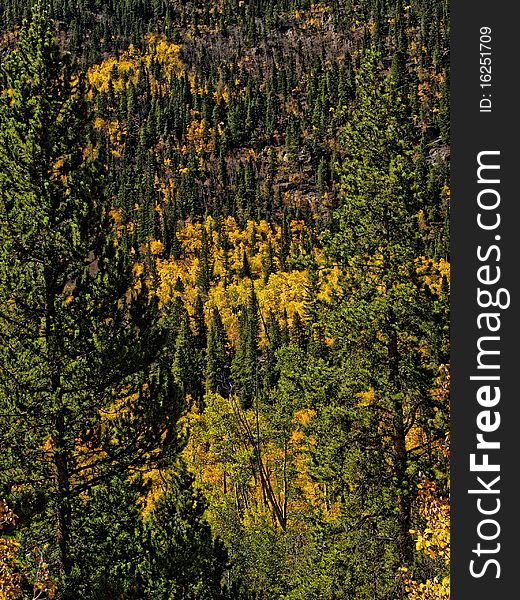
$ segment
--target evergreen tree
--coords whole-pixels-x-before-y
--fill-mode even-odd
[[[275,253],[273,245],[270,239],[268,242],[267,255],[263,263],[263,276],[264,284],[268,283],[270,275],[276,272]]]
[[[27,567],[33,550],[42,556],[60,597],[90,600],[337,598],[400,600],[408,596],[396,570],[408,562],[417,581],[446,574],[415,551],[408,528],[424,529],[415,486],[427,476],[447,495],[448,462],[443,441],[448,427],[449,201],[449,14],[447,0],[338,0],[314,4],[309,0],[224,1],[218,4],[156,0],[53,0],[45,5],[55,25],[19,30],[36,0],[1,1],[2,59],[0,86],[0,491],[19,517],[9,548],[20,542],[18,554],[0,566],[0,589],[8,576],[22,575],[24,597],[36,596]],[[184,440],[189,476],[177,456]],[[0,501],[2,536],[11,535]],[[231,560],[227,566],[217,536],[224,540]],[[203,519],[205,506],[211,518],[211,532]],[[212,256],[215,221],[218,253]],[[176,422],[183,408],[182,437]],[[266,309],[263,321],[255,291]]]
[[[31,22],[22,28],[18,45],[8,54],[1,69],[0,122],[0,291],[1,353],[0,403],[4,417],[0,426],[3,446],[11,448],[2,457],[1,493],[26,506],[27,539],[42,538],[50,543],[50,560],[53,571],[61,578],[59,598],[70,597],[73,587],[75,557],[79,554],[77,512],[78,498],[96,481],[110,476],[111,472],[155,461],[146,452],[174,425],[179,409],[152,381],[163,376],[156,361],[166,340],[158,326],[155,302],[149,302],[145,281],[135,282],[128,261],[110,230],[109,209],[103,186],[102,156],[89,142],[90,129],[83,76],[73,77],[70,55],[61,53],[44,2],[38,1],[34,8]],[[124,436],[110,446],[111,431],[129,421],[123,415],[106,425],[86,474],[85,453],[79,450],[87,434],[100,427],[105,413],[119,414],[115,405],[131,407],[133,393],[141,402]]]
[[[197,349],[195,337],[191,329],[189,317],[186,313],[179,330],[176,341],[174,358],[172,368],[172,372],[178,384],[182,386],[186,394],[190,394],[196,399],[200,399],[202,394],[202,371],[201,356]]]
[[[344,265],[346,280],[343,300],[338,306],[330,325],[336,336],[336,353],[344,374],[344,396],[369,393],[364,417],[344,432],[353,447],[360,442],[358,469],[364,469],[364,492],[359,505],[350,505],[351,516],[380,503],[381,485],[384,486],[388,517],[373,525],[389,532],[395,553],[388,565],[378,569],[379,585],[393,586],[392,569],[412,561],[412,540],[409,534],[416,477],[422,458],[408,449],[406,439],[412,424],[426,414],[433,374],[419,358],[418,345],[424,343],[438,362],[445,360],[426,341],[432,334],[432,304],[417,280],[415,259],[420,250],[416,226],[417,200],[414,194],[414,167],[412,130],[402,94],[391,77],[382,75],[377,55],[367,51],[357,81],[358,94],[356,109],[343,137],[348,157],[340,167],[341,205],[336,214],[340,229],[331,248],[335,260]],[[376,422],[385,432],[384,436],[369,434],[369,427],[376,427]],[[380,550],[374,545],[374,560]],[[359,410],[354,399],[352,411]]]
[[[239,274],[242,279],[249,278],[253,277],[252,276],[250,265],[246,250],[244,249],[242,253],[242,266]]]
[[[184,465],[178,465],[175,474],[171,475],[167,492],[159,498],[155,507],[145,522],[144,536],[149,550],[147,560],[141,567],[143,579],[147,582],[142,592],[147,593],[153,589],[153,597],[168,600],[185,600],[192,599],[223,600],[228,597],[223,585],[223,576],[227,561],[227,553],[220,539],[215,539],[208,524],[204,518],[205,502],[200,493],[193,490],[192,478],[186,471]]]
[[[212,268],[210,256],[210,250],[208,236],[204,223],[202,225],[201,242],[201,246],[199,262],[199,270],[197,276],[197,283],[203,292],[207,294],[209,290],[212,274]]]
[[[196,348],[202,353],[206,349],[207,341],[207,327],[205,321],[204,306],[204,302],[201,294],[198,291],[196,298],[194,308],[194,339]]]
[[[320,303],[318,297],[320,289],[320,284],[317,264],[312,254],[307,271],[308,282],[305,288],[305,298],[304,302],[305,314],[306,319],[310,327],[319,321],[320,313]]]
[[[229,344],[219,311],[214,309],[208,335],[206,370],[206,388],[208,392],[216,392],[224,396],[228,396],[230,389],[230,363],[231,361]]]
[[[259,389],[259,349],[260,327],[260,316],[258,302],[253,284],[251,284],[251,291],[249,301],[247,305],[242,307],[239,324],[239,340],[237,350],[232,363],[232,375],[238,389],[241,402],[244,408],[252,407],[253,399],[257,396]]]
[[[300,312],[295,312],[293,316],[291,329],[290,330],[290,337],[292,344],[304,351],[306,350],[308,341],[307,339],[306,328],[304,323],[299,313]]]
[[[286,210],[284,210],[282,218],[281,230],[281,234],[280,263],[282,270],[287,270],[287,259],[290,253],[291,247],[291,237],[290,220]]]

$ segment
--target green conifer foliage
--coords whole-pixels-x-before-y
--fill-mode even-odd
[[[13,535],[20,544],[14,575],[35,546],[42,553],[60,600],[214,600],[302,600],[306,599],[403,600],[407,595],[397,570],[408,563],[418,581],[446,574],[415,550],[409,528],[423,528],[416,500],[417,482],[429,477],[446,496],[449,371],[449,8],[447,0],[332,0],[224,0],[220,2],[155,0],[1,0],[0,5],[0,415],[0,491],[19,518]],[[35,3],[35,19],[20,30]]]
[[[197,348],[195,337],[190,326],[189,316],[185,312],[185,316],[180,326],[175,345],[175,353],[172,367],[172,371],[178,384],[182,386],[185,392],[191,394],[195,399],[200,399],[202,391],[202,368],[201,355]]]
[[[239,338],[237,350],[232,365],[232,375],[239,392],[241,401],[244,408],[248,408],[252,406],[254,398],[259,394],[259,360],[260,316],[258,302],[252,282],[249,303],[241,309],[239,325]]]
[[[436,367],[428,366],[420,359],[421,348],[442,362],[431,342],[434,337],[434,303],[417,278],[416,257],[423,251],[416,222],[418,206],[414,178],[414,137],[402,92],[391,76],[382,77],[378,74],[380,66],[377,54],[367,50],[357,81],[358,92],[356,110],[345,131],[344,142],[348,154],[340,169],[341,205],[337,212],[339,231],[331,247],[334,258],[343,265],[346,276],[343,299],[338,305],[330,325],[336,336],[336,356],[345,378],[343,395],[351,398],[352,420],[341,435],[352,448],[353,478],[356,469],[364,469],[363,494],[353,493],[347,507],[353,518],[380,503],[382,491],[389,518],[374,520],[374,526],[384,528],[392,538],[392,554],[378,571],[379,586],[393,586],[391,571],[399,564],[408,564],[413,557],[412,542],[409,534],[416,481],[423,459],[422,453],[411,451],[406,441],[410,428],[427,414]],[[359,394],[368,393],[365,408],[359,409]],[[375,543],[370,551],[376,556],[380,551]],[[361,589],[372,584],[367,580],[359,584]],[[378,428],[386,434],[369,434],[370,427],[374,433]]]
[[[212,318],[209,329],[208,336],[206,368],[206,389],[210,392],[216,392],[226,397],[230,391],[230,364],[231,360],[229,344],[219,311],[214,309]]]
[[[210,528],[204,517],[205,502],[201,494],[192,488],[192,479],[182,465],[176,469],[176,475],[170,480],[167,492],[160,497],[153,511],[145,522],[143,538],[147,540],[149,549],[147,559],[141,566],[142,576],[147,584],[141,592],[147,594],[149,589],[154,589],[154,597],[172,600],[198,599],[217,600],[228,598],[224,588],[224,571],[227,561],[227,553],[221,541],[213,536]]]
[[[5,58],[0,75],[0,313],[0,394],[2,447],[10,450],[2,453],[1,493],[24,505],[31,528],[25,533],[29,539],[45,537],[50,543],[50,560],[53,571],[62,578],[61,597],[66,597],[73,572],[77,533],[76,507],[79,494],[89,489],[91,482],[110,475],[112,453],[118,454],[119,470],[143,460],[137,439],[153,445],[172,423],[179,411],[151,384],[144,387],[152,370],[160,376],[154,363],[165,340],[157,324],[155,305],[148,302],[147,288],[142,281],[138,292],[128,261],[113,235],[103,187],[102,157],[89,141],[89,125],[83,77],[73,77],[70,58],[60,50],[43,1],[35,4],[31,22],[23,27],[17,47]],[[89,466],[91,477],[85,479],[81,447],[85,434],[100,426],[103,411],[134,392],[140,396],[140,406],[125,437],[106,454],[100,451]],[[108,442],[113,425],[108,426],[99,444]],[[154,393],[154,411],[147,410]]]

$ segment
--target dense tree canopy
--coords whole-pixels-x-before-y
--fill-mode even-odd
[[[0,490],[0,598],[304,600],[448,598],[449,538],[449,187],[449,13],[445,0],[340,0],[170,1],[144,0],[85,2],[6,0],[0,7],[3,29],[0,46]]]

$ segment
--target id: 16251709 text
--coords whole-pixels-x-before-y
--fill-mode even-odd
[[[492,110],[492,95],[491,91],[492,81],[492,32],[491,27],[484,26],[480,28],[480,37],[479,41],[480,51],[480,72],[479,76],[481,93],[479,108],[481,113],[490,113]]]

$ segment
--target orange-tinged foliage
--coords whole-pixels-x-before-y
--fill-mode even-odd
[[[306,517],[314,513],[332,521],[338,514],[338,507],[326,505],[322,486],[310,477],[311,454],[316,444],[314,437],[308,434],[307,428],[316,414],[313,409],[300,409],[294,413],[287,431],[278,430],[262,413],[257,414],[254,409],[242,409],[236,397],[224,398],[217,394],[207,394],[203,413],[194,405],[184,419],[190,435],[184,456],[190,471],[194,474],[196,483],[203,491],[209,503],[208,518],[217,532],[224,532],[227,518],[237,519],[246,530],[263,515],[270,513],[269,527],[278,529],[279,524],[275,516],[274,501],[285,516],[287,528],[301,529],[306,527]],[[271,490],[274,500],[265,501],[268,494]],[[264,480],[260,474],[260,459]]]
[[[197,154],[211,150],[210,146],[211,130],[207,127],[204,119],[198,120],[194,118],[189,125],[185,136],[187,143],[193,147]]]
[[[36,547],[32,548],[30,553],[25,552],[23,557],[20,553],[20,543],[15,539],[9,536],[0,538],[0,600],[15,600],[22,597],[24,587],[31,586],[33,593],[33,598],[44,598],[51,600],[55,597],[56,587],[49,574],[48,565],[44,559],[44,551]],[[0,533],[7,528],[13,528],[16,524],[16,516],[4,501],[0,501]]]
[[[219,226],[221,238],[226,237],[228,246],[227,253],[219,244],[219,234],[214,220],[209,216],[203,224],[188,219],[176,234],[182,250],[180,259],[171,258],[163,259],[158,256],[156,261],[158,280],[156,291],[160,304],[163,308],[179,293],[174,290],[179,278],[184,286],[183,298],[189,312],[193,314],[193,305],[196,299],[202,247],[202,230],[204,226],[208,238],[212,280],[211,288],[207,294],[206,313],[209,317],[211,307],[218,308],[228,335],[233,342],[238,336],[237,307],[248,303],[251,291],[251,280],[241,274],[246,254],[261,312],[264,317],[271,311],[281,317],[282,311],[286,310],[290,324],[295,313],[304,314],[304,302],[309,279],[305,269],[281,272],[278,257],[280,253],[281,235],[280,227],[271,225],[266,221],[248,221],[244,228],[240,228],[233,217],[227,217]],[[318,299],[327,302],[338,287],[340,271],[336,268],[319,270],[320,288]],[[291,226],[296,244],[305,229],[302,222],[292,221]],[[263,275],[271,248],[275,270],[266,281]],[[321,262],[325,259],[320,252],[316,252],[315,259]],[[142,267],[137,267],[136,275],[142,274]]]
[[[441,295],[443,292],[443,277],[449,287],[450,277],[450,264],[444,259],[436,260],[423,257],[418,257],[416,260],[416,266],[417,272],[421,277],[425,285],[428,286],[431,292],[437,295]]]
[[[434,561],[443,561],[447,567],[450,562],[450,507],[449,500],[439,497],[434,482],[424,481],[419,487],[420,514],[426,519],[426,527],[422,530],[414,530],[410,532],[416,537],[416,548],[424,553]],[[450,581],[449,576],[441,578],[436,577],[425,582],[418,582],[413,580],[411,571],[406,567],[401,570],[409,600],[450,600]]]
[[[316,415],[316,411],[313,409],[308,408],[299,410],[294,413],[294,422],[300,425],[307,426]]]
[[[21,592],[22,575],[16,570],[17,563],[16,559],[19,547],[19,543],[15,539],[0,537],[0,600],[8,600],[17,598]],[[0,504],[0,532],[7,526],[11,526],[15,524],[15,516],[12,510],[2,501]]]

